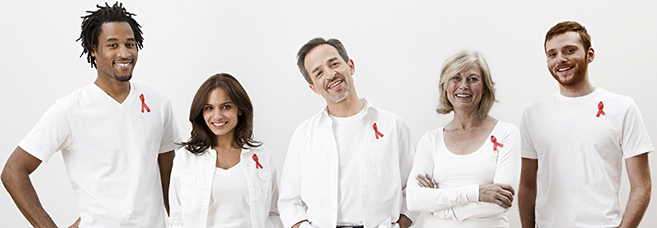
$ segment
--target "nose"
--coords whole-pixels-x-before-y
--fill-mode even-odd
[[[568,60],[564,55],[560,54],[558,54],[558,60],[561,62],[567,62]]]
[[[469,84],[467,79],[465,79],[461,80],[458,84],[459,88],[460,89],[464,90],[469,88]]]
[[[120,47],[118,51],[117,55],[122,58],[127,58],[131,56],[131,55],[128,49],[125,45],[120,45]]]

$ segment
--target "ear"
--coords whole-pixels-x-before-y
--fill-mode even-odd
[[[94,49],[90,52],[91,56],[95,58],[96,56],[96,48],[92,48]]]
[[[313,84],[309,84],[309,88],[315,93],[319,95],[319,92]]]
[[[591,46],[587,52],[587,62],[590,63],[594,60],[595,56],[594,50]]]
[[[349,61],[347,63],[350,69],[350,73],[353,75],[355,72],[355,67],[354,63],[352,59],[349,59]]]

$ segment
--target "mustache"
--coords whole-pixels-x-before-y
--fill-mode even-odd
[[[345,79],[344,76],[340,75],[336,75],[331,79],[330,79],[328,83],[325,84],[325,89],[328,90],[330,85],[333,84],[334,81],[338,80],[342,80],[344,83]]]

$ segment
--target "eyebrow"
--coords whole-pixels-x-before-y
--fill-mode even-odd
[[[111,38],[107,38],[106,42],[114,41],[118,41],[118,40],[117,38],[109,37]],[[131,38],[126,39],[129,41],[134,41],[132,42],[136,41],[136,39],[131,37]]]
[[[334,57],[330,59],[325,62],[329,63],[338,59],[337,57]],[[312,70],[311,73],[314,73],[319,70],[320,66],[318,66]]]

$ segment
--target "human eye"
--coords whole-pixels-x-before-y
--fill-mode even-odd
[[[474,77],[469,77],[468,80],[472,82],[480,81],[479,80],[479,78],[472,76]]]
[[[111,48],[115,48],[119,46],[115,43],[111,43],[107,45],[107,46]]]
[[[209,105],[206,106],[202,109],[205,111],[209,111],[213,109],[213,107]]]
[[[130,42],[132,43],[128,43],[127,42],[126,47],[131,48],[135,47],[135,43],[134,43]]]
[[[460,76],[453,76],[451,79],[451,80],[460,81],[461,77],[460,79]]]
[[[318,71],[315,75],[316,78],[320,78],[322,76],[323,72],[324,71]]]
[[[221,109],[226,110],[230,109],[231,108],[233,107],[230,105],[223,105],[221,108]]]
[[[339,61],[335,61],[330,64],[331,67],[335,67],[341,64],[340,63]]]

